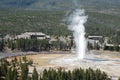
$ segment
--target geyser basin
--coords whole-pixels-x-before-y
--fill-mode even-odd
[[[67,70],[71,70],[75,68],[80,68],[80,67],[84,68],[88,68],[90,67],[94,69],[97,69],[98,68],[102,70],[103,71],[104,71],[109,75],[115,77],[120,77],[120,56],[119,52],[102,51],[94,51],[90,52],[87,54],[86,55],[84,59],[80,60],[76,58],[75,54],[70,53],[70,52],[59,51],[57,52],[45,52],[45,55],[44,52],[41,52],[41,54],[35,55],[28,55],[27,57],[33,60],[34,64],[39,72],[42,72],[44,68],[45,70],[47,67],[47,69],[51,67],[55,69],[61,67],[65,68]],[[31,71],[33,71],[33,68],[30,68]]]
[[[107,72],[109,74],[107,75],[114,76],[120,76],[120,56],[116,56],[116,57],[111,55],[110,53],[110,55],[106,54],[101,54],[103,53],[95,54],[98,52],[94,52],[96,53],[88,54],[86,55],[84,59],[80,60],[81,59],[76,58],[76,56],[72,54],[69,54],[65,56],[57,58],[58,59],[52,60],[51,59],[50,64],[62,66],[69,70],[76,68],[81,68],[79,67],[83,68],[87,68],[92,67],[90,68],[96,69],[98,68],[102,70],[103,71]]]
[[[111,64],[115,62],[120,62],[120,60],[118,59],[111,60],[111,59],[100,57],[98,55],[90,54],[88,56],[88,53],[86,57],[84,57],[84,59],[75,58],[77,57],[73,55],[64,56],[66,57],[61,57],[57,59],[51,61],[50,64],[56,64],[61,66],[65,65],[63,66],[68,66],[68,64],[70,68],[70,66],[73,67],[81,67],[86,68],[93,67],[97,66],[96,67],[100,65],[107,64],[111,65],[109,64],[113,65]]]

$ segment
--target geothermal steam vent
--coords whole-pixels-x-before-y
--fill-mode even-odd
[[[86,46],[85,31],[84,23],[86,22],[88,17],[85,15],[85,11],[82,9],[77,9],[74,11],[73,12],[70,16],[68,20],[70,24],[68,25],[68,29],[74,32],[73,33],[73,34],[76,47],[76,51],[78,58],[79,59],[83,59],[85,54]]]

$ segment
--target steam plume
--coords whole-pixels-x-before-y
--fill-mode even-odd
[[[76,47],[76,52],[78,56],[79,59],[83,59],[85,54],[86,46],[85,31],[84,23],[87,21],[87,16],[85,16],[85,12],[84,9],[75,9],[72,14],[71,14],[69,18],[69,22],[68,29],[74,32],[73,33],[73,34]]]

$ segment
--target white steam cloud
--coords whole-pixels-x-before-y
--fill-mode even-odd
[[[86,44],[85,33],[85,29],[84,24],[87,20],[87,15],[86,17],[84,9],[77,9],[74,11],[73,12],[70,16],[69,19],[69,23],[71,24],[68,25],[68,29],[74,32],[73,33],[73,34],[76,47],[76,52],[79,59],[83,59],[85,54],[86,48]]]

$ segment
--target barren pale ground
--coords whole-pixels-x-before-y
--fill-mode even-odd
[[[32,65],[36,66],[37,69],[40,74],[44,69],[47,69],[52,68],[56,69],[60,67],[61,67],[66,70],[71,70],[75,68],[87,68],[92,67],[90,68],[96,69],[98,68],[107,73],[108,75],[117,78],[115,77],[120,77],[120,53],[118,52],[102,51],[91,51],[87,52],[87,53],[84,59],[80,60],[79,61],[75,55],[75,53],[68,52],[64,54],[63,53],[65,52],[54,52],[50,54],[46,53],[43,52],[43,53],[35,55],[28,55],[27,57],[33,60],[34,64]],[[29,67],[30,71],[30,73],[32,72],[34,67]],[[115,80],[117,79],[112,79]]]

